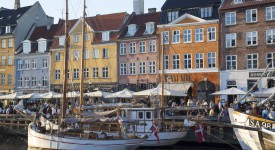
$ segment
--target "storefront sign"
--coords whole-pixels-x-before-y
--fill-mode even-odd
[[[262,76],[263,72],[249,72],[249,78],[258,78]],[[266,72],[263,77],[267,77],[268,74],[268,77],[275,77],[275,72],[271,72],[270,74],[270,70],[269,72]]]

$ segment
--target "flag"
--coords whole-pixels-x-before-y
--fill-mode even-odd
[[[197,137],[198,141],[198,143],[199,143],[205,142],[206,133],[205,132],[205,124],[204,123],[202,124],[197,124],[195,127],[195,133]]]
[[[158,126],[158,122],[159,121],[155,120],[151,128],[150,129],[156,137],[158,142],[157,142],[159,145],[159,138],[158,134],[159,130]]]

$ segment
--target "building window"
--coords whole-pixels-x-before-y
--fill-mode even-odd
[[[195,41],[198,42],[202,42],[203,40],[203,28],[198,28],[200,29],[195,29]]]
[[[108,58],[108,49],[104,48],[103,49],[102,55],[104,55],[101,57],[105,58]]]
[[[42,86],[46,87],[47,85],[48,87],[48,80],[46,76],[43,76],[42,79]]]
[[[6,39],[2,39],[2,48],[6,48]]]
[[[125,63],[120,63],[120,75],[127,75],[127,64]]]
[[[1,59],[1,65],[4,66],[6,65],[6,56],[2,56]]]
[[[135,54],[136,52],[136,43],[135,42],[131,42],[130,45],[130,54]]]
[[[225,25],[235,25],[236,23],[236,12],[229,12],[225,13]]]
[[[98,78],[99,76],[99,72],[98,68],[92,68],[93,72],[93,78]]]
[[[191,43],[192,33],[191,35],[191,31],[189,28],[188,30],[184,30],[184,43]]]
[[[154,23],[152,22],[148,22],[150,23],[146,23],[146,29],[145,34],[152,34],[154,31]]]
[[[212,15],[212,7],[206,7],[204,8],[200,8],[201,16],[201,18],[211,17]]]
[[[79,50],[74,50],[73,53],[73,61],[78,61],[79,59],[80,54]]]
[[[226,48],[235,47],[236,47],[236,33],[232,33],[230,34],[226,34]]]
[[[128,25],[128,30],[127,35],[130,36],[134,36],[136,31],[136,24],[132,24]]]
[[[43,59],[43,63],[42,67],[44,68],[48,68],[48,59]]]
[[[191,62],[192,62],[191,58],[191,54],[184,54],[184,68],[187,69],[191,69]]]
[[[59,80],[60,78],[60,70],[55,70],[55,80]]]
[[[84,68],[83,73],[84,73],[84,77],[85,79],[89,78],[89,68]]]
[[[13,61],[12,56],[8,56],[8,65],[12,65],[13,63]]]
[[[233,55],[230,55],[226,56],[226,69],[229,70],[236,70],[237,68],[237,56]]]
[[[67,79],[71,78],[70,77],[70,70],[68,68],[67,73]]]
[[[30,87],[30,79],[29,81],[30,78],[29,77],[25,77],[25,87]]]
[[[134,63],[130,63],[130,75],[135,75],[136,73],[136,64]]]
[[[39,40],[38,43],[38,51],[42,53],[46,51],[47,46],[45,45],[47,45],[47,41],[45,40]]]
[[[169,69],[169,55],[165,55],[164,58],[164,69]]]
[[[73,79],[79,79],[79,69],[73,69]]]
[[[270,66],[268,67],[271,68],[275,68],[275,53],[267,53],[267,57],[266,55],[267,60],[267,64],[270,64],[268,63],[272,62]]]
[[[6,26],[6,33],[11,33],[11,26]],[[10,19],[10,16],[9,17]]]
[[[156,52],[156,40],[149,40],[149,52]]]
[[[208,28],[207,29],[207,33],[208,39],[207,37],[208,41],[215,41],[216,39],[216,28],[214,27],[210,27]]]
[[[23,68],[23,62],[24,61],[20,60],[18,62],[18,70],[22,70]]]
[[[139,74],[146,74],[146,62],[140,62],[139,65]]]
[[[23,85],[22,77],[18,77],[18,83],[17,84],[19,85],[17,85],[20,89]]]
[[[65,36],[61,36],[60,38],[59,36],[59,46],[63,46],[65,43]]]
[[[140,41],[139,44],[139,53],[146,53],[146,46],[145,41]]]
[[[266,7],[266,20],[274,20],[275,18],[275,6],[271,6],[273,7]]]
[[[25,53],[29,53],[31,48],[31,43],[29,42],[24,42],[23,45],[23,52]]]
[[[84,59],[89,59],[89,50],[84,50]]]
[[[196,68],[203,68],[203,59],[204,61],[203,54],[201,53],[199,53],[195,55],[196,59],[195,57],[196,61]]]
[[[3,74],[1,74],[1,85],[4,85],[5,83],[5,75]]]
[[[272,30],[266,30],[266,43],[269,44],[275,44],[275,29],[270,29]]]
[[[253,80],[249,79],[248,81],[247,79],[247,89],[250,90],[251,88],[253,93],[254,92],[260,90],[258,89],[258,85],[256,86],[252,89],[252,88],[255,84],[256,84],[257,80]]]
[[[78,35],[74,35],[73,38],[73,42],[79,42],[79,36]]]
[[[234,0],[234,4],[242,3],[242,0]]]
[[[98,49],[94,49],[93,52],[93,58],[95,59],[99,58],[99,50]]]
[[[257,69],[258,67],[258,54],[247,54],[247,69]]]
[[[172,58],[173,61],[172,62],[173,69],[180,69],[180,55],[176,54],[177,55],[173,55]]]
[[[25,60],[25,68],[26,70],[30,69],[30,60]]]
[[[252,31],[254,32],[247,32],[246,35],[247,46],[253,46],[257,45],[258,37],[258,32],[256,31]]]
[[[102,32],[102,41],[109,41],[110,34],[109,31],[104,31],[106,32]]]
[[[246,10],[246,23],[250,23],[257,22],[257,9],[248,9],[250,10]]]
[[[12,83],[12,75],[8,75],[8,85],[11,85]]]
[[[216,66],[216,53],[208,53],[208,68],[215,68]]]
[[[37,59],[33,59],[32,62],[32,67],[33,69],[37,69]]]
[[[169,31],[164,31],[162,34],[162,43],[167,44],[169,44]]]
[[[103,67],[102,70],[102,77],[104,78],[108,78],[109,76],[108,71],[108,67]]]
[[[126,43],[121,43],[120,46],[120,55],[126,55]]]
[[[173,32],[172,43],[180,43],[180,31],[178,30],[174,31]]]
[[[32,87],[36,87],[37,85],[37,78],[36,77],[32,77],[31,83]]]
[[[58,51],[56,54],[55,52],[55,61],[60,61],[61,57],[61,55]]]
[[[168,12],[168,22],[170,22],[178,18],[179,12],[177,11],[171,11],[173,12]]]
[[[149,64],[149,74],[155,74],[156,72],[156,62],[154,61],[150,61]]]
[[[88,41],[89,39],[89,34],[85,34],[84,37],[84,41]]]
[[[13,39],[8,39],[8,46],[9,48],[13,47]]]

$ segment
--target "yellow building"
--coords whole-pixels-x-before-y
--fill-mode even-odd
[[[118,81],[117,72],[118,67],[117,64],[117,45],[116,43],[120,28],[122,27],[128,15],[125,13],[115,13],[117,14],[99,15],[94,17],[90,17],[86,18],[86,30],[84,38],[84,69],[83,71],[85,80],[84,81],[84,86],[86,91],[90,91],[99,89],[104,90],[110,90],[116,87]],[[69,21],[69,38],[70,36],[69,45],[69,63],[67,75],[68,79],[68,89],[71,91],[79,91],[80,79],[81,57],[83,38],[82,30],[83,18],[78,20],[73,20]],[[56,36],[54,43],[51,49],[51,90],[61,92],[63,79],[64,63],[64,25]]]

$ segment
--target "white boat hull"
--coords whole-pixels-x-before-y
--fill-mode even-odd
[[[270,127],[271,129],[274,128],[274,123],[273,125],[272,121],[265,121],[260,119],[262,118],[258,117],[252,116],[248,114],[238,112],[233,110],[234,109],[229,109],[229,112],[231,124],[236,125],[242,126],[255,128],[259,128],[263,126]],[[242,148],[242,149],[247,150],[264,150],[264,149],[260,140],[259,133],[258,131],[248,130],[249,129],[234,128],[234,131],[237,138]]]
[[[92,149],[95,150],[126,150],[135,149],[144,143],[143,139],[122,140],[103,140],[87,139],[83,139],[75,137],[65,137],[67,138],[61,137],[57,137],[57,136],[38,133],[32,129],[32,125],[30,124],[28,128],[28,146],[31,148],[37,148],[54,149],[75,150],[79,149],[84,150]]]

